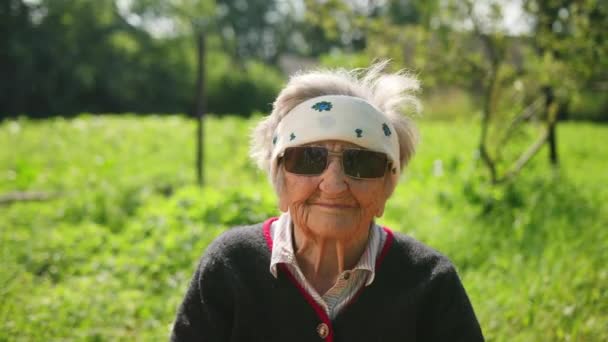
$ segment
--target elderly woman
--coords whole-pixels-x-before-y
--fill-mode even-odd
[[[447,258],[412,238],[378,225],[374,219],[381,216],[403,170],[414,153],[417,134],[414,125],[403,113],[407,110],[417,110],[418,102],[413,93],[419,88],[418,80],[404,73],[385,74],[386,63],[379,63],[362,73],[340,70],[303,73],[292,77],[275,101],[272,113],[254,131],[251,155],[268,174],[278,195],[280,216],[255,225],[230,229],[212,243],[202,258],[177,314],[172,333],[172,341],[483,341],[482,333],[467,295],[453,266]]]

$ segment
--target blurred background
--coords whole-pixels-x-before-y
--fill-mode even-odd
[[[236,0],[218,1],[188,0],[105,0],[101,1],[71,0],[5,0],[0,7],[2,40],[0,109],[1,117],[23,115],[31,117],[68,116],[84,112],[97,113],[135,112],[140,113],[192,113],[197,75],[197,40],[201,34],[206,38],[205,77],[207,108],[212,113],[248,116],[255,111],[268,112],[270,104],[287,75],[301,68],[320,66],[365,67],[374,59],[391,58],[396,68],[407,68],[419,75],[423,82],[425,97],[432,100],[428,113],[434,117],[449,118],[474,116],[476,104],[484,94],[489,72],[497,73],[500,96],[511,105],[521,105],[538,95],[540,86],[554,87],[563,106],[560,113],[563,118],[608,121],[606,22],[606,5],[599,1],[532,0],[475,2],[443,0],[419,1],[391,0],[313,1]]]
[[[608,229],[608,126],[608,3],[589,0],[427,0],[4,0],[0,2],[0,341],[47,341],[166,340],[175,313],[197,261],[209,242],[224,230],[237,225],[259,222],[278,213],[274,194],[265,176],[247,158],[250,130],[266,113],[289,75],[300,70],[321,67],[363,68],[380,59],[391,59],[391,70],[407,69],[422,80],[423,113],[413,119],[419,124],[423,141],[380,222],[411,235],[443,252],[457,265],[488,341],[608,341]]]

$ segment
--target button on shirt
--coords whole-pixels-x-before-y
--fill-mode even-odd
[[[289,213],[283,213],[277,221],[273,222],[270,231],[273,242],[271,258],[270,271],[276,279],[278,275],[277,265],[283,263],[298,282],[326,312],[330,319],[334,319],[337,315],[351,300],[363,286],[368,286],[373,282],[375,275],[375,262],[381,251],[386,238],[386,232],[374,222],[371,227],[367,245],[360,259],[353,269],[345,271],[339,275],[336,284],[321,296],[308,281],[298,265],[293,247],[292,221]]]

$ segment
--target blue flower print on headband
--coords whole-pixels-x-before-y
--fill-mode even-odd
[[[390,136],[391,134],[391,133],[390,129],[386,123],[383,123],[382,128],[384,132],[385,136]]]
[[[322,101],[314,104],[311,108],[316,110],[320,112],[325,111],[329,111],[332,109],[332,105],[331,102],[323,101]]]

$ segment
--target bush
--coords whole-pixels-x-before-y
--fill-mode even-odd
[[[581,92],[574,97],[567,109],[567,119],[591,121],[600,121],[604,122],[608,121],[608,96],[606,91],[596,91],[588,90]]]
[[[279,71],[260,62],[249,61],[240,66],[231,62],[228,56],[216,53],[210,54],[207,66],[208,73],[207,86],[208,111],[217,114],[236,114],[240,116],[247,116],[256,111],[267,113],[271,110],[271,105],[278,93],[283,82],[283,78]]]

